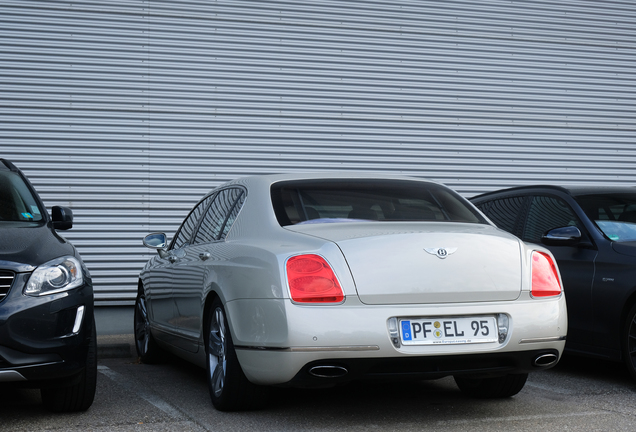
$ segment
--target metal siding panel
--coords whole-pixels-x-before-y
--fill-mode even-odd
[[[148,73],[146,19],[143,1],[63,2],[49,1],[43,2],[1,1],[0,6],[0,135],[3,157],[10,159],[28,175],[47,205],[65,205],[73,208],[76,226],[69,232],[60,232],[77,246],[92,274],[98,302],[107,299],[132,299],[139,270],[150,254],[141,244],[140,239],[149,229],[149,195],[147,85]]]
[[[140,238],[149,231],[173,232],[193,204],[212,187],[241,175],[272,172],[340,169],[414,175],[440,180],[467,196],[498,188],[531,183],[588,184],[635,184],[636,150],[634,146],[636,7],[632,2],[566,0],[513,2],[489,0],[395,1],[246,1],[102,0],[29,2],[0,0],[0,137],[3,155],[25,170],[49,205],[70,205],[76,214],[76,228],[64,234],[77,245],[93,273],[99,303],[134,298],[137,273],[152,253],[141,246]]]

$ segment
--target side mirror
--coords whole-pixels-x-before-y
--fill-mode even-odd
[[[159,254],[162,258],[165,257],[166,252],[165,249],[167,245],[167,236],[163,233],[152,233],[143,238],[143,242],[144,246],[148,247],[148,248],[157,250]]]
[[[70,208],[58,206],[54,206],[52,209],[52,225],[54,229],[59,230],[67,230],[72,228],[73,224],[73,213]]]
[[[548,246],[574,246],[580,244],[582,239],[581,231],[576,226],[568,226],[566,227],[561,227],[552,229],[548,231],[542,236],[541,241],[544,244]]]

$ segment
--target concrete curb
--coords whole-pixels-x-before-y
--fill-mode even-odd
[[[130,335],[97,335],[97,353],[98,359],[117,358],[131,358],[136,357],[136,350],[134,344],[134,337],[131,333]]]

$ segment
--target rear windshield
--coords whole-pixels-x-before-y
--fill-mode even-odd
[[[317,223],[344,222],[360,220],[381,221],[444,221],[488,224],[481,215],[460,196],[446,187],[432,183],[404,180],[348,179],[338,180],[309,180],[277,183],[272,186],[271,192],[274,209],[279,223],[284,226],[302,223]]]
[[[2,169],[0,172],[0,223],[5,222],[39,222],[43,220],[43,216],[36,200],[27,186],[19,175],[11,171]]]

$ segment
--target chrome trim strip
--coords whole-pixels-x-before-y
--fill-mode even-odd
[[[349,352],[372,351],[376,351],[380,350],[379,346],[350,346],[304,347],[265,347],[243,346],[235,346],[235,349],[268,351],[287,352],[333,352],[342,351]]]
[[[566,336],[555,336],[555,337],[537,338],[521,339],[518,344],[534,343],[551,342],[564,341],[566,340]]]
[[[0,382],[7,382],[26,381],[26,379],[23,375],[18,372],[14,370],[8,370],[6,371],[0,371]]]

